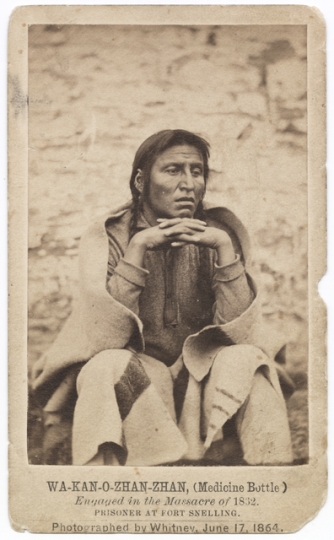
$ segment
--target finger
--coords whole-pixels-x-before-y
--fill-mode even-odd
[[[181,242],[183,242],[187,244],[191,243],[196,244],[200,242],[200,237],[196,235],[181,234],[177,236],[174,241]]]
[[[170,230],[168,230],[163,234],[167,237],[171,237],[176,236],[180,234],[188,234],[192,235],[197,233],[201,233],[205,231],[205,228],[201,228],[199,225],[198,227],[191,229],[193,228],[184,227],[180,227]]]
[[[179,230],[177,231],[172,231],[164,233],[164,236],[168,239],[172,240],[177,237],[183,234],[191,236],[195,235],[204,231],[186,230]]]
[[[163,228],[170,227],[174,225],[176,225],[182,222],[182,218],[163,219],[158,218],[160,219],[156,220],[159,222],[159,228]]]
[[[184,224],[180,224],[179,226],[175,226],[171,229],[167,229],[164,233],[164,235],[168,237],[170,236],[174,236],[180,234],[194,234],[197,232],[204,232],[205,230],[205,226],[201,225],[195,224],[191,226],[187,226]]]
[[[172,242],[171,245],[173,247],[182,247],[186,245],[186,242]]]

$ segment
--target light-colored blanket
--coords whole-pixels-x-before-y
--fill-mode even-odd
[[[142,332],[142,322],[134,313],[111,297],[106,288],[106,276],[108,260],[108,239],[105,227],[106,222],[112,220],[115,233],[120,247],[120,252],[124,253],[129,241],[129,222],[124,228],[124,221],[130,213],[128,204],[96,221],[81,238],[79,254],[79,296],[72,313],[53,345],[34,365],[32,385],[35,390],[42,395],[48,411],[59,411],[64,405],[70,393],[74,391],[77,371],[68,368],[89,360],[103,350],[131,348],[141,354],[145,348]],[[263,330],[257,293],[254,301],[240,317],[226,324],[207,326],[196,334],[188,337],[185,341],[182,354],[184,364],[194,380],[200,382],[209,371],[217,351],[221,346],[235,344],[250,344],[258,346],[271,358],[278,349],[268,335]],[[206,209],[208,218],[218,222],[238,239],[241,248],[243,260],[247,270],[250,259],[250,244],[247,231],[238,218],[226,208],[212,207]],[[255,293],[257,287],[252,283]]]
[[[106,442],[113,443],[119,463],[130,466],[148,466],[172,463],[181,459],[189,459],[197,462],[205,457],[213,441],[222,441],[224,423],[239,411],[236,416],[242,449],[249,463],[259,464],[270,463],[286,463],[291,461],[290,437],[284,403],[275,368],[265,355],[256,347],[249,345],[236,345],[217,349],[212,367],[203,380],[198,382],[188,371],[180,357],[170,369],[159,361],[146,355],[126,350],[108,350],[98,354],[83,367],[79,375],[77,384],[79,395],[75,411],[73,427],[73,465],[102,465],[98,448]],[[253,410],[248,402],[249,396],[257,400],[259,396],[264,401]],[[261,388],[256,392],[254,388],[255,374],[259,370]],[[219,463],[221,454],[215,457]],[[249,415],[246,419],[244,411]]]

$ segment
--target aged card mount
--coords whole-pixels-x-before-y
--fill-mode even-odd
[[[68,533],[79,532],[126,533],[279,533],[296,531],[316,516],[326,499],[326,312],[316,287],[326,270],[325,109],[325,25],[318,10],[302,6],[33,6],[16,9],[10,21],[8,79],[9,161],[10,367],[10,510],[12,527],[19,531]],[[280,382],[294,389],[284,395],[292,442],[292,461],[287,464],[251,465],[245,462],[201,460],[143,466],[142,462],[110,466],[73,465],[71,442],[71,421],[48,433],[45,412],[32,389],[33,368],[54,342],[71,313],[80,285],[78,243],[88,224],[130,199],[129,180],[136,150],[147,137],[164,129],[180,129],[196,132],[211,143],[210,173],[205,196],[209,203],[229,208],[244,223],[252,243],[251,273],[259,288],[259,301],[268,336],[278,336],[281,344],[276,361],[286,376]]]

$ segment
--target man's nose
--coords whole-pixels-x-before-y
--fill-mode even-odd
[[[180,184],[180,186],[182,189],[193,190],[194,188],[194,179],[192,173],[190,169],[186,168],[183,172],[182,177]]]

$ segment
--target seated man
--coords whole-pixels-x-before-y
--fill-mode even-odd
[[[34,387],[49,397],[45,410],[51,417],[61,413],[76,387],[77,395],[73,423],[73,465],[123,464],[148,466],[174,463],[180,460],[224,459],[224,427],[232,420],[242,452],[243,462],[249,464],[286,464],[292,461],[290,435],[285,404],[273,359],[268,356],[260,338],[259,310],[255,285],[245,269],[249,248],[248,233],[233,213],[224,208],[205,206],[203,202],[209,171],[209,145],[204,139],[184,130],[165,130],[148,138],[136,152],[130,183],[133,201],[93,224],[80,241],[80,295],[72,314],[51,349],[34,367]]]

